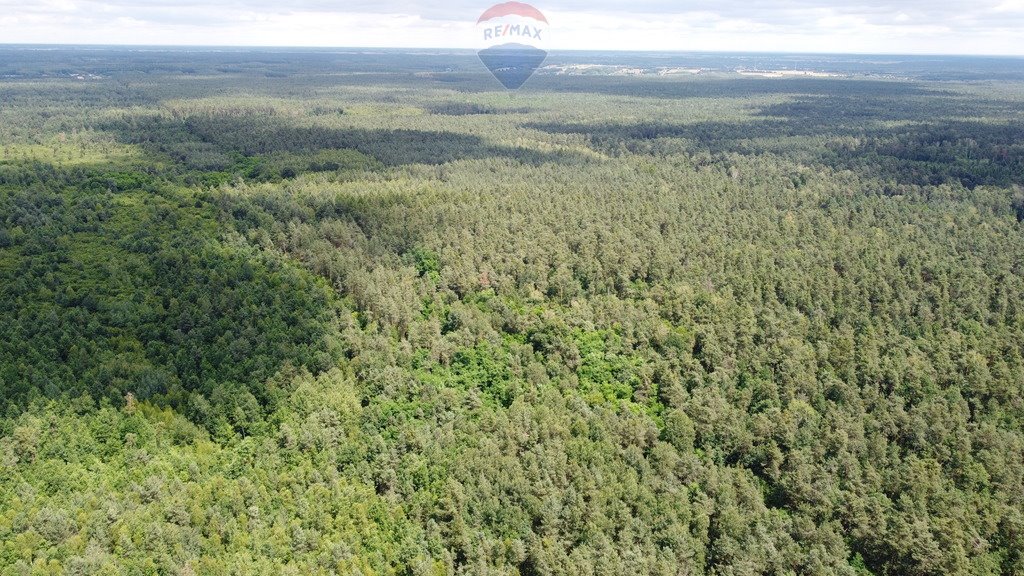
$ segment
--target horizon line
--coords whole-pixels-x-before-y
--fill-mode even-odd
[[[478,51],[474,48],[456,47],[419,46],[320,46],[239,44],[235,45],[199,44],[126,44],[21,42],[17,43],[0,42],[0,48],[10,47],[45,48],[129,49],[134,48],[157,49],[196,49],[215,50],[219,49],[250,50],[408,50],[435,51],[439,50],[465,52],[474,54]],[[549,49],[548,53],[588,53],[655,54],[747,54],[780,55],[855,56],[941,57],[946,58],[989,58],[1024,59],[1024,53],[1016,54],[1012,53],[996,54],[981,53],[877,52],[780,51],[758,50],[728,50],[664,49],[642,50],[578,48]]]

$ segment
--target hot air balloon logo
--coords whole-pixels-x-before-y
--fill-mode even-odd
[[[477,31],[483,47],[478,53],[481,60],[499,82],[510,90],[520,88],[540,66],[547,57],[547,52],[543,49],[547,34],[548,22],[545,16],[537,9],[530,5],[519,2],[511,1],[492,6],[481,15],[477,23]]]

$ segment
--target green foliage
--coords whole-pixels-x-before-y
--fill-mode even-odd
[[[130,392],[140,398],[164,401],[181,408],[191,391],[211,395],[217,387],[238,383],[248,387],[265,403],[273,401],[262,385],[284,362],[320,369],[330,366],[333,354],[324,339],[330,328],[334,303],[323,283],[283,261],[217,240],[215,214],[199,197],[155,185],[149,175],[124,172],[108,173],[86,179],[78,189],[54,185],[0,195],[0,211],[8,236],[9,254],[0,267],[3,289],[0,357],[13,360],[0,367],[0,392],[9,411],[40,392],[51,397],[87,393],[117,401]]]
[[[487,91],[486,79],[426,57],[352,56],[350,75],[310,54],[255,64],[242,55],[198,56],[192,65],[142,53],[124,66],[151,74],[143,84],[129,71],[102,83],[5,79],[0,86],[0,356],[0,574],[67,573],[263,574],[1024,574],[1024,312],[1019,85],[864,80],[543,76],[515,96]],[[55,74],[45,56],[27,54],[43,74]]]
[[[627,400],[633,397],[634,389],[640,385],[640,378],[636,373],[642,362],[642,358],[625,356],[616,351],[622,347],[621,337],[611,331],[596,331],[588,333],[578,330],[572,336],[579,350],[580,364],[577,370],[581,391],[592,394],[606,401]]]
[[[414,259],[417,272],[422,276],[426,276],[435,281],[440,281],[440,261],[437,254],[427,249],[415,249],[412,254]]]
[[[422,533],[403,513],[400,506],[387,502],[364,485],[337,475],[338,444],[354,431],[361,407],[350,395],[352,386],[335,372],[315,381],[306,374],[289,382],[290,393],[281,403],[282,420],[279,429],[263,438],[250,438],[223,446],[213,443],[202,430],[175,413],[142,402],[117,409],[80,399],[72,403],[40,403],[11,422],[14,433],[0,445],[0,455],[6,459],[0,477],[4,489],[0,494],[0,571],[6,574],[36,573],[44,567],[57,573],[177,573],[230,574],[241,572],[316,574],[357,573],[380,575],[406,573],[431,574],[431,562],[419,545]]]

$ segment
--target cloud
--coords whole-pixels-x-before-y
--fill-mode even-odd
[[[807,0],[671,2],[666,0],[555,0],[535,3],[551,20],[551,46],[563,49],[621,49],[927,53],[1024,54],[1024,0],[909,0],[811,1]],[[150,0],[0,0],[0,43],[61,43],[444,47],[475,47],[473,20],[490,4],[460,0],[429,5],[409,0],[351,0],[342,4],[334,0],[178,0],[172,3]]]
[[[994,8],[994,12],[1001,14],[1008,13],[1024,13],[1024,0],[1008,0],[1001,3]]]

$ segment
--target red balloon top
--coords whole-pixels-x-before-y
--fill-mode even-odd
[[[478,24],[487,20],[510,15],[515,15],[532,18],[536,20],[548,23],[545,17],[539,10],[532,6],[524,3],[511,1],[493,6],[483,13],[479,19]]]

